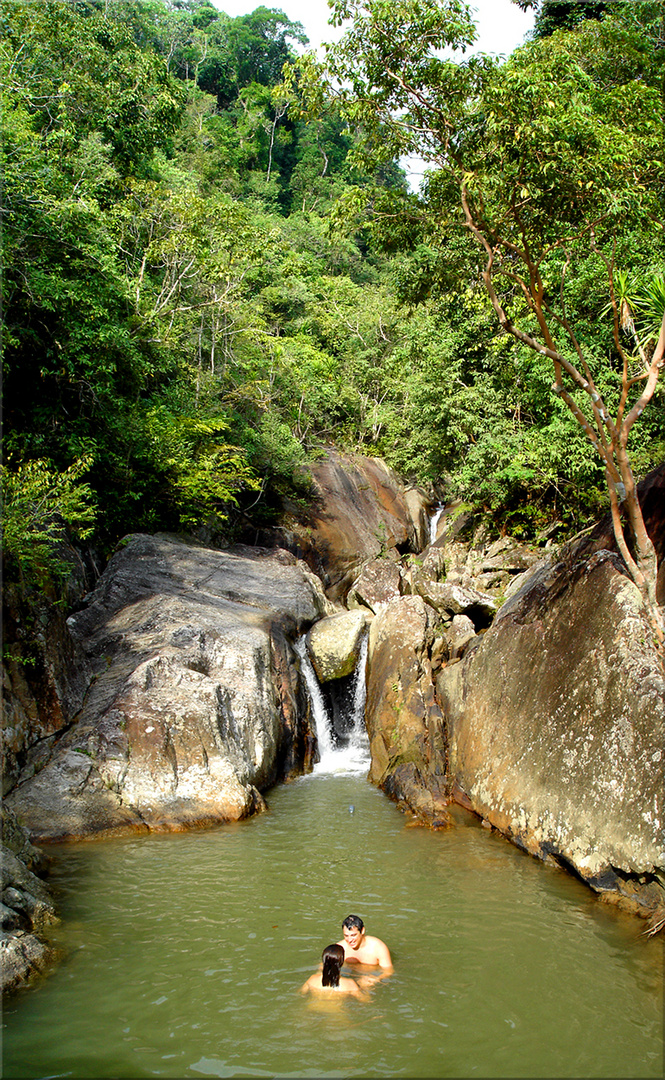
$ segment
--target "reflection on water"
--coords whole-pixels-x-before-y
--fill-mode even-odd
[[[575,879],[530,858],[459,810],[457,827],[442,833],[411,827],[391,802],[359,776],[336,774],[310,776],[271,792],[269,813],[253,820],[207,831],[171,836],[152,836],[57,847],[53,878],[64,919],[58,935],[67,957],[47,981],[16,998],[4,1011],[4,1075],[8,1077],[394,1077],[657,1077],[663,1072],[662,943],[640,937],[640,923],[600,904]],[[396,973],[373,989],[368,1005],[348,998],[324,1004],[297,991],[317,965],[323,946],[340,937],[341,921],[350,911],[362,915],[369,929],[391,947]]]

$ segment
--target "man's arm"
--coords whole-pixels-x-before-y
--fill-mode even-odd
[[[367,1003],[370,999],[362,980],[362,978],[355,983],[351,993],[360,1000]]]
[[[359,982],[364,988],[368,988],[392,974],[394,970],[390,953],[384,942],[377,938],[371,939],[371,948],[373,956],[373,963],[380,969],[378,973],[364,973]]]
[[[378,966],[382,969],[382,974],[391,974],[394,970],[390,953],[384,942],[379,939],[375,939],[375,943],[377,962]]]

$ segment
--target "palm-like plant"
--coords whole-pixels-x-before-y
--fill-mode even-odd
[[[646,278],[634,273],[615,270],[612,276],[611,292],[612,298],[603,311],[603,315],[615,309],[619,326],[624,333],[632,338],[641,360],[646,366],[649,343],[655,343],[659,335],[665,310],[665,273],[652,273]]]

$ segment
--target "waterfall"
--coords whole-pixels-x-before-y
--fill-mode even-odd
[[[301,659],[302,669],[310,699],[319,752],[321,759],[330,755],[334,748],[334,739],[331,722],[325,704],[319,682],[308,654],[306,644],[306,636],[302,635],[295,644],[295,649]]]
[[[444,512],[445,507],[442,503],[435,511],[430,520],[430,530],[429,543],[431,544],[435,542],[437,538],[437,532],[439,520]]]
[[[295,644],[296,651],[301,660],[302,671],[310,699],[320,759],[314,767],[314,773],[366,773],[370,765],[369,743],[365,726],[366,664],[368,644],[368,634],[364,634],[358,662],[356,667],[352,698],[352,720],[348,737],[344,741],[336,739],[320,685],[307,651],[305,634]]]
[[[363,638],[355,674],[355,681],[353,697],[353,723],[350,735],[349,745],[356,757],[368,763],[362,767],[369,767],[369,744],[365,722],[365,709],[367,685],[366,680],[366,668],[369,639],[369,633],[366,631]]]

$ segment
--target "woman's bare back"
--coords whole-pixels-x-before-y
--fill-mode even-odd
[[[368,1001],[368,996],[354,979],[343,977],[340,978],[338,986],[334,987],[330,986],[323,986],[321,972],[315,972],[303,985],[300,990],[301,993],[313,992],[332,997],[341,994],[350,995],[364,1001]]]

